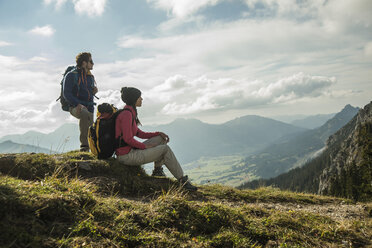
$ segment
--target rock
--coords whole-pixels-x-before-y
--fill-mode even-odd
[[[90,164],[89,166],[89,162],[83,161],[84,162],[79,162],[78,164],[78,168],[81,169],[85,170],[90,171],[92,170]]]

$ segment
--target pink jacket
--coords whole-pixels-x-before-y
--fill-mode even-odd
[[[115,129],[115,137],[117,138],[122,135],[123,140],[129,145],[116,149],[116,156],[124,155],[130,152],[131,148],[140,149],[145,149],[145,144],[134,139],[134,135],[142,139],[148,139],[159,135],[159,132],[145,132],[139,129],[135,120],[132,121],[132,115],[134,119],[136,116],[135,110],[131,106],[127,105],[123,108],[129,109],[132,113],[132,114],[128,111],[122,111],[118,116],[116,120]]]

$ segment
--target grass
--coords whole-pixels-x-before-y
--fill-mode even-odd
[[[266,208],[259,203],[314,205],[323,206],[330,204],[355,204],[344,199],[306,194],[301,194],[269,188],[262,188],[255,190],[241,190],[219,185],[201,186],[198,192],[190,193],[180,189],[174,180],[150,177],[139,167],[130,167],[119,164],[112,160],[106,161],[96,160],[87,153],[72,152],[55,156],[39,154],[19,154],[12,157],[0,156],[0,247],[266,247],[335,247],[346,246],[361,247],[369,245],[372,238],[371,204],[367,204],[362,218],[356,218],[337,220],[325,215],[303,211]]]

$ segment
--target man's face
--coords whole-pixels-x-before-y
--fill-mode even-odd
[[[92,70],[93,68],[94,63],[91,57],[88,61],[83,61],[82,66],[82,68],[85,68],[87,70]]]
[[[92,70],[93,68],[94,63],[92,59],[93,58],[90,58],[87,63],[87,68],[88,70]]]

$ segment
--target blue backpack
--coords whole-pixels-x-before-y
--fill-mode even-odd
[[[59,97],[56,101],[60,100],[61,106],[63,111],[69,111],[69,109],[71,106],[71,104],[64,98],[63,93],[63,84],[66,74],[71,71],[76,69],[76,66],[68,66],[63,74],[63,77],[60,83],[61,87],[61,92]],[[74,75],[75,81],[76,82],[78,82],[78,76],[79,76],[77,72],[75,71],[71,73],[75,74]],[[77,83],[78,90],[79,92],[79,86],[81,86]]]

